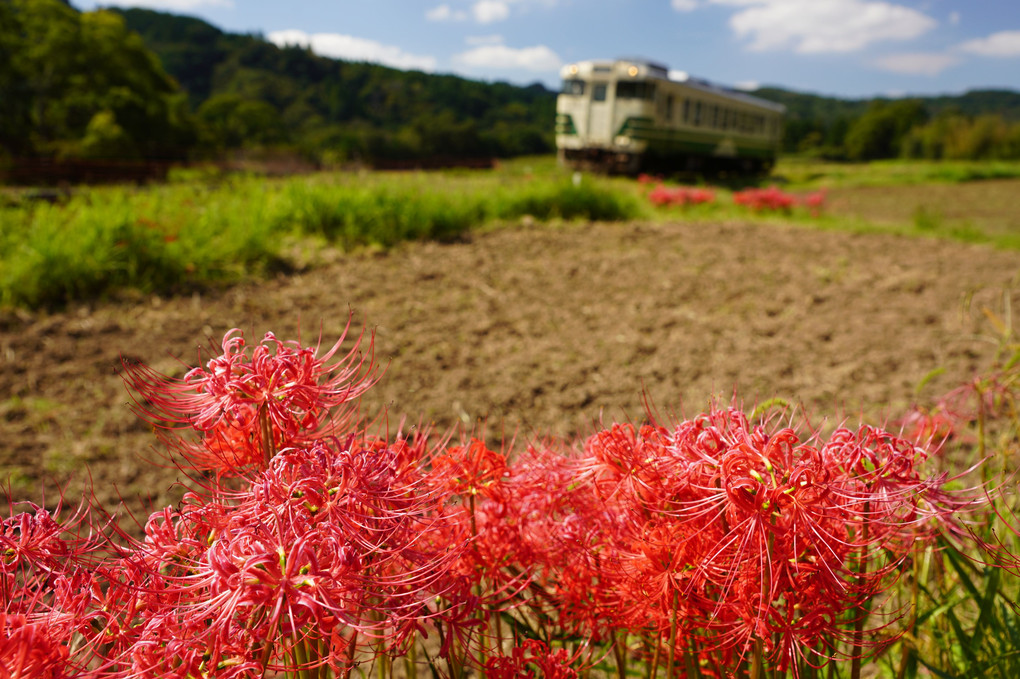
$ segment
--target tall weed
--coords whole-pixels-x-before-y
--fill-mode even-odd
[[[1003,679],[1020,676],[1020,522],[1020,500],[1016,488],[1017,463],[1020,457],[1020,337],[1013,325],[1010,293],[1005,291],[999,308],[985,304],[977,310],[986,320],[989,330],[983,339],[999,344],[995,359],[970,381],[941,398],[922,418],[928,431],[946,440],[941,453],[948,467],[955,469],[981,468],[981,477],[972,480],[986,489],[984,496],[977,496],[974,515],[968,526],[969,534],[942,541],[938,548],[915,560],[911,576],[913,600],[903,602],[916,610],[913,626],[903,640],[895,675],[909,679],[918,676],[953,677],[999,677]]]

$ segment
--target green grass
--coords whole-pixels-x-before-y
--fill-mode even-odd
[[[389,248],[408,240],[453,240],[488,222],[515,219],[527,214],[538,220],[563,219],[617,220],[634,218],[642,213],[642,204],[633,194],[607,189],[606,181],[587,177],[577,185],[567,173],[546,167],[540,177],[513,165],[499,172],[412,174],[328,174],[275,181],[249,177],[234,177],[213,185],[201,181],[177,182],[147,189],[101,188],[80,191],[65,205],[19,203],[0,209],[0,305],[55,308],[77,301],[105,297],[127,288],[166,295],[264,273],[287,265],[285,251],[296,240],[320,238],[346,250],[364,247]]]
[[[263,216],[266,205],[253,184],[207,195],[193,187],[163,187],[137,192],[126,189],[102,189],[79,194],[65,205],[30,205],[0,211],[0,304],[33,307],[53,307],[75,301],[92,299],[123,288],[134,288],[147,292],[178,292],[213,281],[230,280],[261,270],[279,257],[272,243],[270,225]]]
[[[782,157],[769,179],[788,191],[798,193],[822,189],[828,191],[827,210],[816,224],[821,228],[863,233],[893,233],[910,237],[930,237],[991,246],[1002,249],[1020,249],[1020,217],[1015,208],[1015,197],[1020,185],[1020,161],[941,161],[893,160],[864,163],[837,163],[797,157]]]
[[[803,208],[796,208],[789,213],[753,213],[732,203],[732,190],[716,186],[716,201],[713,205],[655,210],[657,219],[717,220],[753,218],[757,222],[782,221],[818,229],[862,233],[894,234],[909,237],[936,238],[1012,250],[1020,249],[1020,213],[1015,209],[1016,195],[1020,188],[1020,162],[964,162],[886,161],[863,164],[834,163],[796,158],[783,158],[771,176],[762,180],[760,185],[776,184],[784,191],[801,196],[824,189],[828,196],[820,217],[813,217]],[[998,179],[1002,181],[974,181],[977,179]]]
[[[772,173],[773,179],[792,189],[802,189],[868,186],[890,186],[933,183],[959,183],[979,180],[1020,178],[1020,161],[935,161],[901,160],[875,161],[867,163],[840,163],[795,157],[782,157]]]

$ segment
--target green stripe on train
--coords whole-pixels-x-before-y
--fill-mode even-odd
[[[576,135],[577,131],[571,115],[560,113],[556,115],[555,128],[555,134],[572,135]]]
[[[649,142],[650,146],[647,152],[654,154],[691,152],[711,155],[717,149],[724,138],[729,138],[733,142],[736,155],[740,157],[771,157],[775,155],[775,148],[766,140],[736,136],[726,137],[718,133],[711,133],[711,139],[706,139],[707,134],[685,130],[656,127],[652,118],[632,117],[626,120],[617,133],[622,136],[628,136],[637,141]]]

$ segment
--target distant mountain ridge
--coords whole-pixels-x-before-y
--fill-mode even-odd
[[[1000,116],[1005,123],[1017,123],[1020,119],[1020,92],[1009,90],[972,90],[960,95],[919,96],[896,99],[881,97],[848,99],[797,92],[771,86],[757,89],[751,94],[784,105],[787,109],[784,134],[784,147],[787,152],[804,151],[806,146],[832,150],[843,147],[850,128],[870,111],[885,104],[908,101],[917,103],[924,117],[931,119],[954,114],[966,118],[978,118],[982,116]]]
[[[873,101],[894,101],[892,97],[844,98],[796,92],[775,86],[768,86],[749,92],[754,95],[786,106],[788,115],[800,118],[812,118],[829,121],[848,115],[855,116],[862,115]],[[915,96],[901,97],[921,101],[930,116],[935,116],[947,110],[954,109],[965,115],[1001,114],[1007,121],[1020,121],[1020,92],[1009,90],[985,89],[974,89],[959,95]]]
[[[187,93],[200,119],[229,139],[232,127],[246,142],[293,143],[308,154],[326,148],[339,157],[404,158],[446,156],[508,156],[552,151],[556,95],[540,84],[523,87],[500,82],[486,83],[453,76],[400,70],[376,64],[345,61],[319,56],[300,46],[279,47],[259,36],[227,33],[199,19],[142,9],[111,9],[123,17],[128,28],[137,32]]]

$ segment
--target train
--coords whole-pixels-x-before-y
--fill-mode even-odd
[[[767,173],[773,166],[780,148],[785,106],[669,69],[660,63],[637,59],[578,61],[561,68],[562,86],[557,98],[555,135],[558,160],[569,167],[627,174],[656,171],[671,172],[712,172]]]

